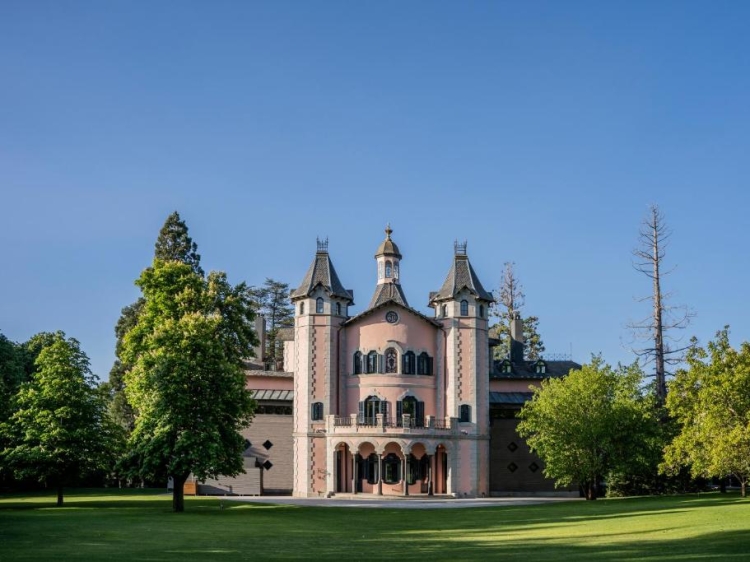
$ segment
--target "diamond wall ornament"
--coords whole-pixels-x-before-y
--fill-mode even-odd
[[[509,451],[514,452],[518,449],[518,445],[514,442],[511,442],[507,447]]]
[[[262,465],[265,470],[270,470],[273,466],[273,462],[272,464],[270,460],[266,460]]]
[[[518,466],[514,463],[510,463],[507,467],[509,471],[513,473],[514,472],[518,469]]]
[[[539,470],[539,466],[534,462],[533,463],[529,465],[529,470],[534,473]]]
[[[263,443],[263,447],[267,450],[270,450],[271,447],[273,447],[273,443],[268,440],[267,440]]]
[[[247,439],[245,439],[244,442],[245,450],[249,449],[252,445],[252,443]]]

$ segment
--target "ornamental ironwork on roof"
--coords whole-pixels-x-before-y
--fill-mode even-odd
[[[293,299],[308,296],[319,286],[323,287],[329,295],[345,299],[353,305],[353,296],[352,292],[344,288],[333,266],[328,253],[328,239],[322,241],[318,238],[316,255],[303,280],[299,287],[289,295]]]
[[[402,256],[397,245],[391,239],[391,235],[393,231],[390,226],[390,224],[388,224],[385,230],[386,235],[386,239],[381,243],[376,252],[375,257],[382,256],[380,255],[389,256],[393,256],[401,260]]]
[[[492,294],[485,290],[478,278],[468,258],[467,251],[467,242],[461,243],[455,242],[454,247],[454,258],[453,263],[440,290],[430,295],[430,302],[445,300],[454,298],[461,290],[466,289],[478,299],[490,302],[495,302]]]

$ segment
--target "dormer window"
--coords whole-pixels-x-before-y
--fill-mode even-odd
[[[546,374],[546,365],[543,360],[539,360],[536,364],[535,371],[538,374]]]
[[[500,369],[502,374],[510,374],[512,371],[512,367],[510,361],[506,360],[502,362]]]
[[[322,297],[318,297],[316,300],[316,313],[321,314],[324,312],[324,301]]]
[[[468,301],[463,299],[460,303],[460,315],[463,316],[468,316],[469,312],[469,308]]]
[[[391,261],[386,261],[385,264],[385,277],[387,278],[391,278],[392,276],[392,271],[393,267]]]

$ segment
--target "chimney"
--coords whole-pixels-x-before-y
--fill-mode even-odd
[[[524,357],[524,346],[523,323],[519,312],[516,311],[510,322],[510,361],[514,363],[523,361]]]
[[[255,355],[255,363],[263,365],[265,371],[265,361],[264,363],[266,337],[265,328],[265,319],[261,314],[257,314],[255,320],[255,324],[254,328],[258,339],[258,346],[253,348]]]

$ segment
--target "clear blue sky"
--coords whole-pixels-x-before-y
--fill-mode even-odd
[[[0,332],[19,342],[38,332],[61,329],[80,340],[97,374],[105,379],[114,358],[114,326],[122,308],[139,296],[133,281],[150,262],[157,233],[168,214],[177,209],[187,223],[207,269],[226,270],[231,281],[259,284],[268,276],[298,285],[315,252],[315,236],[330,237],[330,253],[344,285],[355,290],[356,312],[368,304],[375,282],[374,254],[388,220],[403,254],[402,283],[412,306],[425,312],[428,292],[439,288],[449,267],[455,239],[468,240],[471,261],[486,287],[497,287],[505,261],[514,261],[527,295],[526,313],[537,315],[548,352],[570,352],[579,362],[600,351],[609,362],[628,361],[626,322],[649,313],[634,297],[650,293],[649,281],[630,266],[638,228],[649,203],[659,203],[674,233],[667,262],[678,267],[665,283],[677,303],[689,304],[697,315],[688,331],[704,342],[725,324],[731,324],[733,343],[750,339],[748,232],[750,144],[750,2],[666,2],[34,2],[5,0],[0,5],[0,241],[4,253],[0,278]]]

